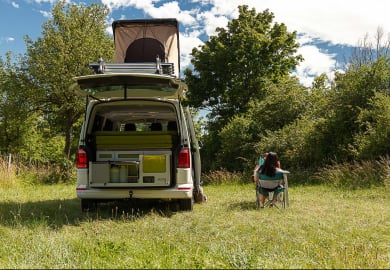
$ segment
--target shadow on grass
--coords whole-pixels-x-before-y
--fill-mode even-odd
[[[243,211],[252,210],[256,210],[257,208],[255,199],[251,201],[245,201],[233,203],[229,204],[229,210],[241,210],[239,211],[245,210]]]
[[[98,207],[88,212],[81,212],[80,199],[74,198],[75,199],[55,200],[49,200],[45,201],[20,203],[14,202],[0,202],[0,225],[14,227],[20,226],[33,228],[40,226],[46,226],[54,229],[58,229],[66,225],[77,226],[84,222],[109,219],[113,220],[132,221],[136,220],[144,216],[152,213],[166,217],[171,217],[177,210],[176,205],[172,203],[160,202],[139,202],[135,203],[130,201],[118,201],[99,203]]]

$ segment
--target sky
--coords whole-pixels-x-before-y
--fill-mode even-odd
[[[268,9],[275,15],[274,22],[285,23],[289,32],[296,31],[298,35],[297,40],[300,45],[298,52],[305,59],[294,71],[303,85],[310,86],[314,77],[324,73],[331,78],[336,70],[343,71],[353,49],[366,38],[374,44],[378,28],[382,29],[384,36],[384,41],[388,41],[390,36],[390,0],[328,0],[324,1],[314,0],[179,0],[175,1],[167,0],[102,0],[98,1],[86,0],[66,0],[69,2],[87,5],[91,3],[98,3],[107,5],[111,11],[107,19],[107,32],[112,33],[111,24],[113,20],[122,19],[167,18],[175,18],[179,21],[181,62],[182,71],[190,64],[192,48],[196,47],[204,43],[211,36],[216,34],[215,27],[226,27],[229,20],[238,17],[238,5],[247,5],[259,12]],[[12,51],[13,55],[24,54],[26,50],[24,35],[34,40],[41,36],[42,24],[50,18],[50,12],[56,0],[0,0],[0,56],[4,57],[7,51]]]

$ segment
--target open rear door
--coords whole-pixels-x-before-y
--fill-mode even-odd
[[[180,65],[179,38],[178,23],[176,19],[150,19],[146,20],[120,20],[114,21],[112,25],[115,44],[115,63],[132,63],[155,62],[157,58],[163,63],[172,63],[174,66],[174,76],[178,78],[180,73]]]
[[[187,85],[179,79],[159,75],[145,74],[94,74],[96,75],[91,75],[76,77],[77,84],[73,84],[72,87],[80,87],[82,95],[90,95],[99,98],[148,98],[152,97],[156,98],[177,99],[183,96],[187,90]]]

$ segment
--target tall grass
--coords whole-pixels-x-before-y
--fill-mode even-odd
[[[369,188],[376,186],[382,186],[388,189],[390,188],[390,159],[379,159],[381,160],[366,161],[349,163],[335,164],[326,167],[320,170],[315,174],[314,178],[318,180],[318,182],[324,183],[335,187],[351,189]]]
[[[254,184],[247,177],[222,170],[204,176],[204,190],[208,197],[207,204],[195,204],[193,212],[174,212],[168,203],[134,204],[130,201],[101,204],[95,212],[81,213],[80,201],[76,197],[74,185],[61,183],[49,185],[27,182],[16,177],[16,172],[1,170],[4,175],[0,180],[0,268],[139,268],[279,268],[323,268],[328,269],[375,268],[390,269],[390,203],[389,188],[366,184],[354,189],[340,181],[349,174],[372,179],[377,172],[363,167],[368,166],[382,166],[379,171],[384,172],[388,163],[383,161],[353,165],[348,164],[330,167],[320,174],[323,185],[298,185],[290,176],[290,207],[286,209],[267,208],[256,209]],[[386,181],[386,173],[378,173],[381,180]],[[343,183],[342,188],[333,189],[339,183]],[[331,184],[332,176],[340,179]]]
[[[202,176],[203,183],[206,185],[212,184],[216,185],[221,184],[238,184],[249,183],[248,179],[250,179],[250,177],[249,177],[243,173],[239,172],[230,172],[223,168],[204,174]]]
[[[195,204],[193,212],[173,212],[163,204],[154,204],[147,206],[132,205],[127,202],[103,204],[94,212],[83,214],[80,210],[80,202],[75,197],[74,186],[65,184],[41,185],[20,185],[13,188],[0,188],[0,268],[165,268],[302,268],[325,268],[329,269],[372,268],[388,269],[390,265],[390,198],[383,188],[343,191],[330,188],[324,185],[314,186],[296,186],[290,183],[290,207],[286,209],[267,208],[258,210],[255,204],[255,193],[253,184],[228,184],[208,185],[204,188],[209,199],[206,204]]]
[[[17,184],[16,169],[16,168],[14,165],[10,164],[5,160],[0,158],[0,187],[11,187]]]
[[[17,184],[21,182],[25,184],[30,184],[34,185],[38,184],[42,184],[65,183],[65,182],[74,183],[76,180],[76,170],[74,165],[70,160],[65,160],[60,164],[52,164],[34,163],[19,161],[10,163],[2,157],[0,157],[0,187],[12,187]]]

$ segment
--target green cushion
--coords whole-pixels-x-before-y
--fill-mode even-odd
[[[270,177],[264,174],[258,174],[259,178],[259,179],[264,180],[268,180],[272,181],[279,180],[283,179],[283,173],[276,173],[274,177]]]
[[[144,148],[173,148],[172,132],[159,131],[143,132],[116,132],[104,131],[102,132],[96,132],[96,145],[98,150],[105,149],[121,149]]]

